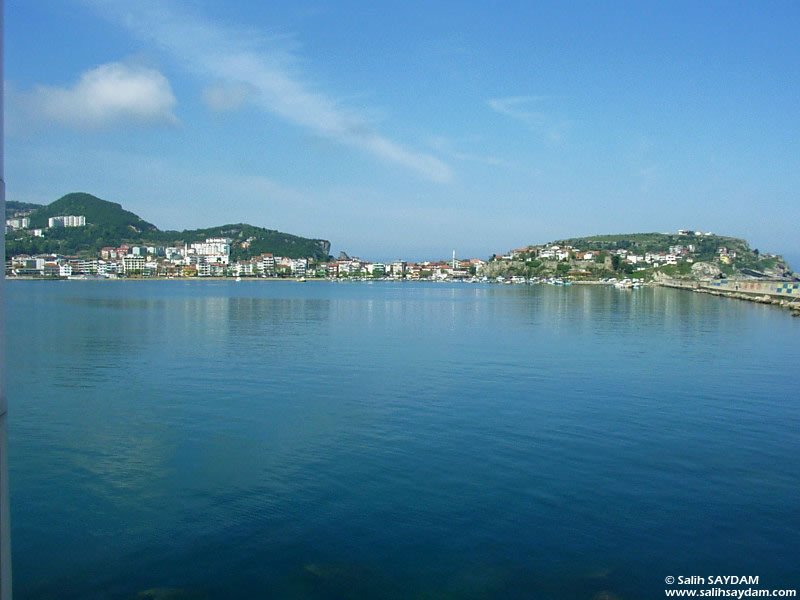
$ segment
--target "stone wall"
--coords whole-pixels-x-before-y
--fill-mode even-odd
[[[800,282],[781,280],[710,280],[698,281],[665,279],[658,282],[660,285],[691,290],[696,292],[774,305],[791,311],[792,316],[800,317]]]
[[[698,282],[700,288],[723,292],[729,292],[745,294],[756,296],[762,296],[766,295],[772,297],[800,301],[800,282],[787,281],[783,280],[728,280],[723,279],[719,280],[703,281]]]

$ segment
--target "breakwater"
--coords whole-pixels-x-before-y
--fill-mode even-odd
[[[668,287],[686,289],[697,292],[762,303],[775,305],[792,311],[792,316],[800,316],[800,282],[781,280],[731,280],[725,279],[689,281],[683,280],[666,279],[659,282],[659,284]]]

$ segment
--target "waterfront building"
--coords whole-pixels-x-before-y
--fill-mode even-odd
[[[97,274],[106,276],[119,274],[122,270],[120,263],[116,261],[98,261],[97,270]]]
[[[146,260],[144,256],[140,256],[129,254],[122,258],[123,273],[144,272],[146,265]]]
[[[234,266],[234,274],[237,276],[250,276],[254,275],[254,265],[251,261],[243,260],[235,262],[237,263]]]
[[[259,257],[258,262],[258,269],[260,273],[266,276],[274,276],[275,272],[275,260],[274,256],[270,253],[264,253]]]
[[[382,275],[386,274],[386,265],[383,263],[367,263],[366,269],[369,273],[369,274],[373,276]]]
[[[402,260],[397,260],[392,263],[391,268],[391,273],[393,277],[401,279],[405,277],[406,273],[407,266],[407,262]]]
[[[307,259],[303,258],[301,259],[290,259],[290,266],[292,274],[296,276],[305,276],[307,269],[308,263]]]
[[[69,261],[72,268],[72,274],[96,274],[98,270],[98,259],[94,258],[89,259],[73,259]]]

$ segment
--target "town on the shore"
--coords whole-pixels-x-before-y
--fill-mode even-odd
[[[561,282],[585,280],[616,280],[610,274],[621,273],[635,277],[636,273],[672,265],[693,265],[697,249],[692,240],[715,235],[710,232],[679,230],[678,235],[686,238],[686,243],[673,245],[663,251],[637,253],[624,247],[611,250],[577,248],[569,244],[534,245],[496,254],[486,260],[478,258],[458,259],[454,251],[450,260],[409,262],[404,260],[385,262],[370,261],[341,254],[337,260],[322,261],[263,253],[245,260],[231,260],[232,238],[216,237],[176,246],[141,246],[124,244],[102,248],[97,256],[63,256],[55,254],[11,256],[6,262],[6,274],[12,277],[80,278],[129,278],[133,277],[188,278],[196,277],[372,279],[417,280],[528,283],[546,280]],[[84,227],[87,219],[82,215],[63,215],[49,218],[47,229],[35,229],[29,234],[39,237],[45,236],[48,228]],[[27,229],[30,225],[29,218],[17,216],[6,220],[6,230]],[[736,258],[736,252],[721,246],[716,250],[716,261],[724,266]],[[238,242],[244,250],[249,240]]]

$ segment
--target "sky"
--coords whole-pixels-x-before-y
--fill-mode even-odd
[[[117,203],[163,229],[195,228],[240,222],[331,241],[333,251],[375,260],[408,260],[479,257],[560,238],[607,233],[668,232],[686,228],[745,238],[763,252],[780,252],[800,266],[800,5],[797,1],[540,2],[277,2],[192,0],[5,0],[5,175],[8,200],[49,204],[68,192],[83,191]]]

